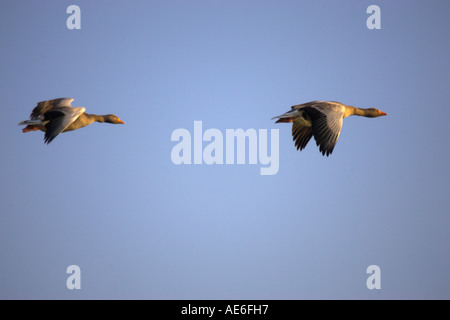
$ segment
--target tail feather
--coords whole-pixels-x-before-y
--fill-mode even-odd
[[[42,120],[24,120],[26,121],[22,121],[17,124],[19,125],[43,125]]]
[[[277,119],[276,123],[292,123],[299,115],[299,114],[298,110],[291,110],[279,116],[273,117],[272,120]]]
[[[24,133],[34,131],[40,130],[45,131],[45,124],[42,120],[36,119],[38,120],[27,120],[19,122],[18,125],[26,125],[26,127],[21,130],[24,132]]]
[[[274,123],[292,123],[295,119],[295,117],[291,117],[287,118],[280,118]]]

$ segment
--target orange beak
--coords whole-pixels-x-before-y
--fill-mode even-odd
[[[122,120],[118,119],[118,123],[121,124],[125,124]]]
[[[389,115],[387,113],[380,111],[379,112],[380,116],[382,116]]]

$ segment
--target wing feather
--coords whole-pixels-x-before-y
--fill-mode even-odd
[[[75,99],[71,98],[57,98],[59,99],[55,99],[43,101],[39,102],[36,107],[32,110],[30,117],[31,120],[40,119],[38,118],[43,118],[43,116],[46,112],[59,108],[71,108],[71,102]]]
[[[303,104],[295,105],[291,107],[292,110],[299,109],[307,107],[312,107],[318,104],[324,103],[322,102],[324,101],[316,100],[315,101],[311,101]]]
[[[314,106],[307,106],[302,109],[308,114],[311,119],[312,125],[312,132],[320,151],[324,155],[329,156],[333,151],[339,137],[343,121],[342,122],[344,109],[336,105],[331,105],[327,103],[321,103]]]
[[[304,126],[300,125],[298,120],[294,120],[292,127],[292,134],[295,145],[298,151],[300,148],[300,151],[305,148],[312,136],[312,131],[311,127]]]
[[[62,132],[84,112],[86,108],[80,107],[73,108],[67,107],[59,107],[58,110],[52,110],[44,113],[44,120],[48,121],[45,126],[46,130],[44,138],[44,142],[48,144],[58,135]]]

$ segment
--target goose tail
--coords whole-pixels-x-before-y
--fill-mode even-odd
[[[19,125],[43,125],[42,120],[24,120],[26,121],[22,121],[17,124]]]
[[[24,133],[32,131],[41,130],[45,130],[45,123],[41,120],[26,120],[18,123],[18,125],[26,125],[26,127],[21,130],[24,132]]]
[[[273,117],[271,120],[278,119],[276,122],[277,123],[292,123],[299,115],[299,114],[298,110],[291,110],[281,115]]]

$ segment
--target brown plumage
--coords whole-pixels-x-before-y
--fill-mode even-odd
[[[85,114],[85,108],[81,107],[71,107],[71,102],[75,99],[69,98],[61,98],[39,102],[31,113],[30,120],[26,120],[19,123],[19,125],[27,125],[23,130],[23,132],[27,132],[39,130],[45,132],[44,142],[48,144],[60,133],[76,130],[89,125],[94,122],[103,122],[115,124],[123,124],[125,123],[116,116],[111,114],[105,115]]]
[[[339,137],[342,126],[343,119],[351,115],[355,115],[367,117],[377,117],[386,115],[388,114],[374,108],[365,109],[352,107],[338,102],[311,101],[307,103],[292,106],[291,110],[282,115],[272,118],[277,119],[276,123],[293,123],[292,128],[292,134],[297,150],[303,150],[313,135],[319,148],[322,154],[327,156],[331,154]]]

